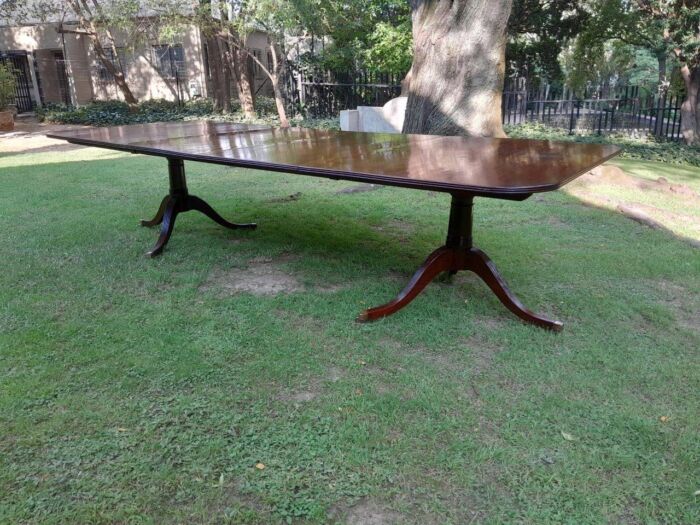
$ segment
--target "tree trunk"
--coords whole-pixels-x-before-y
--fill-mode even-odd
[[[81,30],[85,31],[92,43],[95,54],[109,74],[113,77],[127,104],[133,106],[137,104],[137,100],[131,91],[127,83],[122,69],[115,67],[114,63],[107,57],[98,32],[97,27],[93,19],[93,14],[86,0],[82,0],[79,2],[75,0],[68,0],[68,4],[78,19],[78,23]],[[108,35],[112,41],[113,59],[118,59],[111,34],[108,30]],[[95,0],[93,0],[92,6],[101,14],[101,5]]]
[[[501,105],[505,68],[506,28],[513,0],[411,0],[414,44],[414,56],[403,132],[448,135],[466,135],[501,137],[505,136],[502,125]]]
[[[252,76],[249,65],[248,53],[236,45],[231,48],[233,69],[235,77],[236,90],[243,114],[248,119],[254,119],[256,116],[254,104],[254,94],[252,84]],[[240,46],[244,45],[241,41]]]
[[[208,54],[209,70],[211,77],[211,82],[214,111],[220,112],[229,113],[231,109],[230,74],[230,69],[227,62],[224,59],[224,54],[221,49],[221,42],[214,36],[206,36],[206,41]]]
[[[289,127],[290,124],[286,115],[286,112],[284,104],[284,100],[279,84],[279,79],[277,73],[272,73],[270,77],[274,93],[275,101],[280,121],[280,127],[285,128]]]
[[[681,107],[681,132],[685,140],[688,145],[700,146],[700,66],[689,67],[688,64],[682,64],[681,71],[686,90],[686,97]]]
[[[131,91],[126,81],[123,71],[115,66],[113,62],[107,56],[96,32],[90,33],[90,35],[95,53],[98,58],[110,75],[114,78],[115,82],[122,94],[126,103],[132,106],[137,104],[137,100]],[[92,24],[94,31],[94,25]]]
[[[276,44],[272,40],[268,39],[268,43],[270,54],[272,58],[272,71],[269,75],[273,89],[276,106],[280,122],[280,127],[285,128],[290,126],[288,119],[286,115],[286,110],[284,104],[284,98],[279,83],[281,67],[281,61],[278,57]]]
[[[401,82],[401,92],[400,97],[409,97],[409,92],[413,70],[412,66],[404,78]]]
[[[658,71],[659,85],[661,85],[666,81],[667,55],[666,50],[657,53],[658,67]]]

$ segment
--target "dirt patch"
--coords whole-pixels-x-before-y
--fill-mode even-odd
[[[415,226],[414,224],[397,219],[394,219],[384,224],[372,227],[374,230],[380,232],[398,232],[404,234],[409,234],[415,232]]]
[[[582,183],[574,184],[566,191],[581,201],[584,205],[613,210],[632,220],[651,228],[662,230],[671,234],[679,240],[695,247],[700,247],[700,222],[696,215],[692,215],[676,213],[651,205],[623,201],[618,198],[609,197],[604,194],[604,186],[611,186],[605,183],[597,184],[589,184],[584,181]],[[679,192],[675,197],[688,206],[688,199],[692,199],[691,209],[700,204],[700,198],[686,196],[681,198]],[[684,230],[691,230],[681,232],[681,225]],[[636,184],[642,179],[636,179]],[[627,175],[625,177],[634,178]]]
[[[685,199],[700,200],[700,194],[696,193],[692,188],[682,184],[676,184],[670,183],[665,177],[660,177],[655,180],[651,180],[634,177],[626,173],[619,167],[610,165],[603,165],[582,176],[574,183],[574,187],[583,187],[590,188],[599,185],[606,185],[655,192]]]
[[[323,394],[324,387],[324,383],[334,383],[340,381],[345,374],[343,369],[336,367],[329,367],[323,375],[319,377],[311,377],[303,387],[297,390],[291,390],[280,392],[276,397],[278,400],[299,405],[310,402]]]
[[[557,228],[566,228],[570,225],[560,218],[555,216],[551,216],[547,218],[547,225],[550,226]]]
[[[456,370],[463,368],[464,364],[458,361],[455,361],[448,353],[442,352],[435,352],[423,347],[414,348],[414,354],[419,356],[428,363],[442,370]]]
[[[302,391],[281,394],[278,396],[278,400],[292,402],[296,404],[300,404],[314,400],[319,394],[319,392],[310,390]]]
[[[653,285],[659,292],[663,300],[672,311],[675,319],[679,326],[700,336],[700,321],[697,313],[700,309],[700,305],[693,303],[688,291],[685,287],[664,279],[655,282]]]
[[[476,327],[479,327],[476,329],[482,328],[488,331],[495,331],[504,329],[507,325],[510,320],[506,317],[495,314],[492,316],[475,316],[472,320]]]
[[[199,287],[199,291],[206,292],[215,292],[221,294],[249,293],[260,296],[271,296],[302,291],[304,287],[293,274],[280,268],[279,264],[288,261],[290,258],[282,258],[275,260],[264,258],[256,258],[250,260],[247,268],[233,268],[225,270],[217,269],[213,270],[206,282]]]
[[[566,191],[588,205],[614,210],[628,218],[648,227],[667,231],[682,240],[695,247],[700,247],[700,220],[697,215],[673,212],[663,208],[637,202],[632,202],[618,198],[611,197],[604,194],[612,188],[634,190],[640,197],[634,200],[643,201],[647,198],[658,197],[671,198],[687,209],[693,209],[700,206],[700,195],[689,187],[681,184],[673,184],[663,177],[653,180],[638,178],[627,174],[616,166],[601,166],[578,179],[568,187]]]
[[[291,202],[299,200],[302,196],[302,192],[297,192],[295,193],[287,196],[270,199],[269,198],[268,202],[273,203],[282,203]]]
[[[336,192],[336,195],[340,195],[360,193],[375,191],[381,188],[381,185],[369,184],[359,184],[361,185],[354,186],[347,188],[342,189]]]
[[[326,372],[324,379],[330,382],[337,382],[344,377],[345,371],[338,367],[329,367]]]
[[[347,525],[389,525],[405,523],[406,519],[400,514],[387,508],[387,507],[368,500],[363,500],[351,507],[346,509],[335,507],[329,511],[329,517]]]
[[[502,347],[493,342],[487,340],[487,338],[479,334],[474,334],[463,341],[464,346],[471,351],[469,355],[471,363],[471,368],[473,376],[486,372],[492,367],[495,357],[502,349]]]
[[[695,216],[676,213],[672,212],[653,206],[634,202],[617,205],[617,210],[625,216],[637,222],[653,229],[667,230],[666,224],[683,224],[691,226],[691,232],[700,239],[700,219]],[[700,240],[684,238],[683,240],[696,248],[700,248]]]

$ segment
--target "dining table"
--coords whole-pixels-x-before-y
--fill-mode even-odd
[[[523,202],[534,194],[555,191],[620,153],[621,149],[612,145],[524,139],[354,132],[296,127],[280,128],[260,125],[207,121],[182,121],[79,129],[51,132],[46,136],[76,144],[164,158],[168,164],[169,190],[152,218],[140,222],[145,227],[161,226],[158,239],[148,254],[152,257],[160,255],[171,237],[177,216],[189,211],[199,211],[223,227],[231,230],[256,228],[256,224],[228,222],[203,199],[188,192],[184,162],[202,162],[264,171],[273,177],[275,172],[445,193],[451,196],[445,243],[431,253],[399,294],[386,304],[364,310],[356,319],[361,322],[372,321],[394,314],[407,305],[438,275],[469,271],[480,277],[508,310],[527,323],[555,331],[562,329],[562,323],[527,309],[510,289],[490,258],[473,244],[473,209],[475,197]]]

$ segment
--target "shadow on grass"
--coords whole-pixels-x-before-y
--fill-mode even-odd
[[[232,168],[188,163],[190,191],[211,203],[229,221],[252,220],[258,222],[258,230],[244,235],[239,232],[216,231],[218,226],[201,217],[206,223],[207,247],[218,243],[224,251],[231,246],[228,239],[240,236],[258,243],[270,252],[289,250],[322,258],[329,265],[344,269],[350,260],[355,267],[348,276],[390,275],[398,269],[406,279],[420,266],[431,251],[444,243],[450,199],[447,194],[431,200],[425,208],[413,206],[413,215],[407,219],[418,222],[415,232],[402,242],[397,241],[396,232],[376,230],[366,219],[369,215],[391,218],[403,202],[409,203],[421,193],[405,189],[392,189],[392,199],[381,193],[337,196],[337,183],[306,185],[300,199],[292,202],[276,203],[269,200],[270,193],[288,192],[312,181],[310,177]],[[487,199],[477,199],[475,210],[475,244],[486,251],[518,294],[518,281],[536,276],[546,279],[548,265],[563,263],[559,260],[552,260],[548,253],[571,241],[571,234],[575,234],[576,242],[585,242],[588,231],[567,232],[568,240],[544,218],[553,215],[546,204],[530,201],[516,203]],[[136,177],[126,192],[123,183],[117,184],[125,193],[121,198],[122,207],[109,210],[102,217],[130,214],[134,220],[151,215],[167,191],[167,171],[165,159],[128,156],[116,162],[108,160],[50,163],[40,165],[40,179],[48,172],[71,174],[64,187],[68,199],[80,199],[74,184],[110,186],[108,174],[114,173],[117,180],[127,171]],[[620,243],[620,232],[645,233],[648,253],[658,253],[659,239],[665,234],[672,241],[688,242],[662,227],[655,234],[610,210],[591,206],[558,191],[556,199],[567,205],[584,206],[597,211],[589,220],[614,225],[617,233],[605,242]],[[179,219],[172,239],[187,231],[192,232],[190,218],[199,214],[191,213]],[[15,175],[35,171],[35,166],[26,165],[10,171]],[[183,249],[182,244],[171,242],[164,255]],[[622,244],[611,246],[620,250],[620,260],[630,256]],[[146,192],[152,204],[143,208]],[[551,194],[540,195],[537,200],[554,198]],[[198,257],[195,249],[187,257]],[[138,204],[141,208],[130,213]],[[539,286],[548,287],[543,280]]]

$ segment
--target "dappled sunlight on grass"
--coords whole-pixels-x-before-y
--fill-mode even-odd
[[[445,195],[391,188],[355,193],[338,193],[352,183],[188,163],[190,191],[206,199],[228,219],[258,222],[258,231],[227,231],[195,213],[182,215],[162,259],[144,258],[158,232],[136,226],[138,219],[154,211],[168,187],[164,160],[89,149],[0,157],[0,386],[0,522],[159,522],[306,523],[330,523],[339,512],[380,512],[401,523],[466,523],[478,512],[486,522],[562,522],[562,508],[571,523],[618,522],[623,514],[645,522],[700,523],[696,498],[699,417],[700,263],[698,251],[668,233],[647,229],[613,212],[588,206],[562,192],[540,195],[521,203],[476,199],[475,242],[493,258],[512,288],[529,307],[562,317],[565,331],[556,335],[523,324],[507,312],[480,281],[461,274],[452,284],[434,282],[412,305],[391,318],[363,326],[353,321],[359,311],[392,298],[431,250],[444,241],[449,200]],[[251,290],[267,274],[291,286]]]
[[[682,237],[689,239],[700,247],[700,168],[668,166],[659,163],[634,160],[619,160],[597,169],[565,187],[563,191],[588,204],[621,213],[652,227],[656,225]]]

